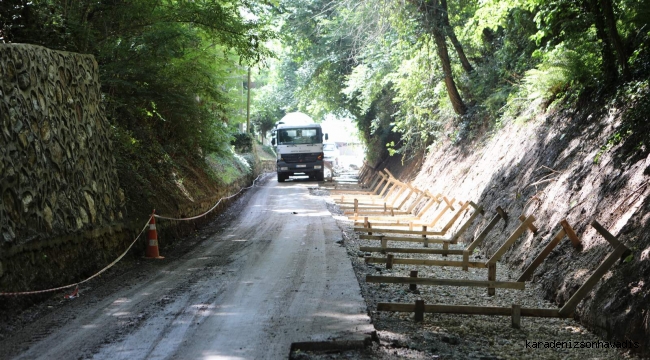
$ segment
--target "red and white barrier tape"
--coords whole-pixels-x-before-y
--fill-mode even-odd
[[[134,240],[122,254],[112,262],[108,265],[95,274],[79,282],[60,287],[42,290],[35,291],[13,292],[0,292],[0,296],[14,296],[29,295],[45,293],[66,289],[77,286],[84,283],[89,281],[100,275],[112,267],[124,257],[129,251],[148,227],[151,217],[147,221],[147,222],[138,235]],[[76,292],[74,295],[76,296]]]
[[[182,221],[188,221],[197,219],[205,216],[214,210],[223,201],[234,197],[238,195],[242,192],[249,189],[253,188],[261,176],[266,174],[260,174],[253,182],[251,186],[241,189],[236,193],[227,197],[222,198],[218,200],[216,204],[211,208],[205,212],[199,215],[187,218],[175,218],[167,217],[156,214],[152,215],[156,218],[165,220]]]
[[[252,186],[240,189],[240,191],[230,196],[221,199],[209,210],[203,214],[189,218],[184,218],[178,219],[155,215],[150,216],[147,222],[138,235],[125,251],[112,262],[95,274],[79,282],[59,287],[48,289],[35,291],[13,292],[0,292],[0,296],[15,296],[39,294],[57,291],[67,289],[73,287],[77,287],[79,285],[89,281],[100,275],[112,267],[126,255],[144,232],[149,227],[152,216],[162,219],[171,220],[193,220],[206,215],[215,209],[221,202],[223,200],[229,199],[239,194],[243,191],[254,187],[259,178],[265,174],[260,174],[253,182]],[[77,296],[76,291],[72,294],[65,298],[73,298]]]

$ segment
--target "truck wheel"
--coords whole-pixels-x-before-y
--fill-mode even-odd
[[[283,174],[278,173],[277,176],[277,181],[280,182],[284,182],[286,179],[285,175]]]
[[[316,173],[316,180],[319,181],[324,181],[324,170],[322,170]]]

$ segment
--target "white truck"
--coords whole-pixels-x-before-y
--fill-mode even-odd
[[[321,124],[309,123],[305,121],[289,121],[293,118],[299,117],[311,120],[307,115],[300,113],[290,113],[277,123],[273,131],[273,136],[272,143],[275,147],[277,155],[277,178],[278,182],[284,182],[289,176],[302,173],[318,181],[324,181],[324,163],[323,142],[328,139],[328,134],[323,134]]]

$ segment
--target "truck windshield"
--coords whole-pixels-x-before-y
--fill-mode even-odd
[[[294,129],[284,129],[278,130],[278,145],[285,145],[308,144],[316,144],[321,143],[320,135],[318,130],[313,128],[296,128]]]

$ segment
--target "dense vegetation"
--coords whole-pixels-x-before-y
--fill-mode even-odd
[[[460,141],[483,131],[497,128],[504,120],[529,118],[530,112],[556,106],[572,107],[582,98],[602,99],[620,89],[647,97],[650,62],[650,9],[647,2],[638,0],[488,0],[482,1],[448,0],[283,0],[278,10],[285,47],[274,76],[284,80],[267,89],[281,109],[298,108],[318,118],[329,112],[355,118],[369,148],[368,155],[373,161],[389,152],[407,155],[421,151],[442,138]]]
[[[273,35],[266,22],[268,7],[261,2],[242,0],[211,0],[189,1],[167,0],[2,0],[0,4],[0,41],[37,44],[53,49],[93,54],[98,62],[105,110],[113,129],[113,141],[121,183],[127,193],[131,207],[144,206],[135,213],[147,214],[151,207],[145,202],[167,193],[176,191],[182,199],[185,189],[178,191],[186,177],[194,177],[196,182],[206,177],[216,181],[217,186],[229,184],[232,180],[222,168],[230,163],[236,165],[240,162],[231,151],[240,124],[246,121],[246,81],[248,68],[268,58],[269,52],[265,45]],[[225,160],[219,162],[211,161],[215,156]]]
[[[246,113],[243,81],[252,66],[255,85],[252,120],[259,132],[266,133],[284,112],[301,110],[320,120],[328,113],[355,118],[373,161],[388,153],[411,154],[425,149],[443,137],[459,142],[481,131],[497,128],[501,122],[528,116],[529,107],[571,106],[587,95],[595,99],[623,88],[627,92],[647,94],[650,63],[650,9],[643,0],[487,0],[483,1],[451,0],[205,0],[197,1],[151,0],[120,1],[8,0],[0,1],[0,37],[2,41],[36,43],[52,48],[94,54],[99,62],[107,110],[123,157],[138,157],[142,146],[152,146],[174,158],[178,153],[200,158],[209,153],[225,153]]]

